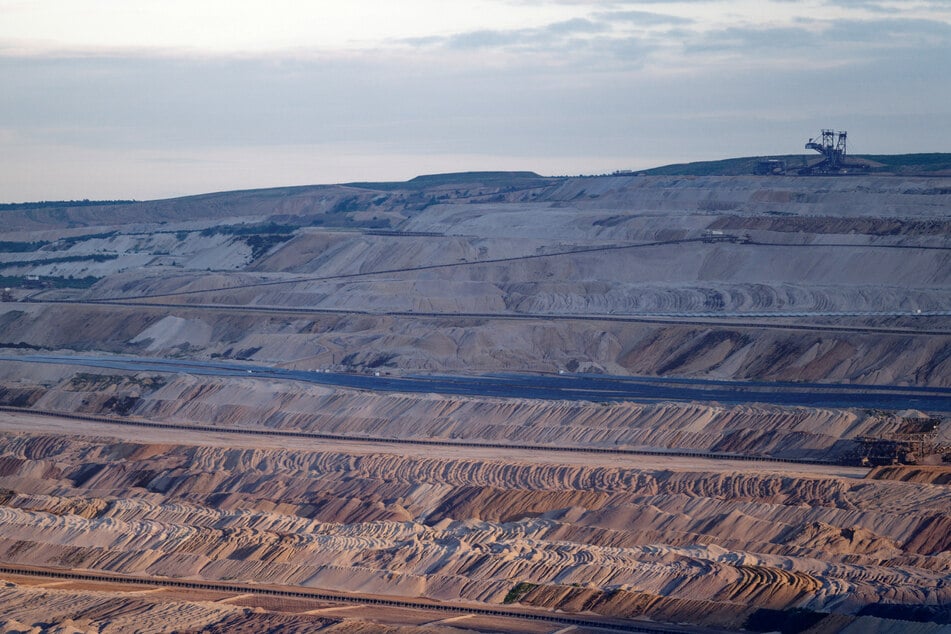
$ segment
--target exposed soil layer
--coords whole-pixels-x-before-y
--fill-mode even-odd
[[[38,306],[9,322],[3,336],[45,350],[65,349],[214,359],[219,358],[289,364],[304,369],[488,372],[493,371],[574,371],[755,380],[814,381],[951,386],[951,343],[937,336],[909,332],[900,334],[745,328],[733,326],[624,323],[604,321],[560,322],[361,315],[292,316],[210,312],[193,309],[152,309]]]
[[[345,617],[301,613],[291,601],[273,601],[257,606],[255,601],[227,596],[203,596],[193,591],[187,594],[165,592],[160,585],[150,590],[137,590],[126,588],[110,589],[99,584],[89,584],[87,589],[75,589],[54,583],[51,587],[35,587],[27,576],[13,581],[0,580],[0,627],[4,632],[75,634],[138,632],[189,632],[258,634],[262,632],[349,634],[415,634],[421,632],[444,634],[460,634],[467,630],[436,624],[422,628],[412,624],[401,624],[399,619],[361,618],[359,610],[350,609]],[[305,610],[319,611],[318,604],[310,602]]]
[[[13,290],[16,298],[98,300],[160,296],[161,303],[232,305],[218,310],[60,305],[0,305],[1,344],[33,349],[101,350],[205,358],[237,358],[318,367],[423,371],[571,371],[724,378],[950,385],[951,351],[947,338],[924,333],[951,333],[951,244],[947,230],[951,191],[946,179],[879,177],[816,179],[765,177],[633,177],[495,180],[466,182],[427,180],[400,188],[319,187],[218,194],[177,200],[51,212],[31,210],[5,212],[5,236],[34,248],[4,255],[0,275],[64,279],[102,278],[89,290]],[[618,322],[610,319],[655,315],[706,315],[702,324]],[[240,306],[312,309],[330,314],[291,315],[242,313]],[[842,330],[810,330],[811,325],[840,325]],[[95,219],[109,227],[75,229]],[[731,324],[719,323],[708,316],[723,315]],[[890,326],[887,333],[862,328]]]
[[[939,456],[951,446],[951,426],[929,413],[682,403],[591,403],[357,392],[274,380],[138,374],[0,361],[0,405],[212,427],[206,431],[136,428],[0,411],[0,563],[151,576],[157,584],[133,593],[121,587],[31,583],[23,577],[0,587],[0,629],[31,631],[325,631],[329,632],[514,631],[515,626],[469,616],[458,620],[364,606],[306,605],[254,596],[176,594],[158,583],[163,578],[252,582],[496,606],[517,606],[745,631],[939,632],[951,627],[951,475]],[[0,345],[7,353],[54,351],[253,361],[293,368],[392,373],[581,372],[757,381],[796,381],[951,387],[951,179],[892,176],[842,178],[633,176],[570,178],[496,174],[431,176],[406,183],[284,188],[117,205],[6,209],[2,230]],[[832,465],[750,463],[557,451],[562,448],[671,449],[812,460],[847,461],[899,441],[912,445],[920,465],[890,465],[870,471]],[[337,434],[351,440],[239,435],[217,430],[282,430]],[[493,443],[493,448],[399,445],[406,439]],[[552,633],[561,627],[525,621],[517,631]]]
[[[254,579],[258,582],[502,604],[518,581],[553,590],[526,595],[527,601],[568,610],[577,603],[571,589],[579,586],[595,592],[588,606],[613,615],[645,614],[657,619],[739,626],[755,609],[806,609],[854,616],[872,604],[942,605],[951,600],[945,580],[951,552],[951,491],[945,486],[907,482],[743,473],[721,474],[441,459],[409,459],[399,455],[281,450],[235,450],[214,446],[148,445],[131,442],[20,434],[3,437],[0,561],[194,579]]]
[[[587,447],[690,451],[854,463],[861,448],[860,438],[893,434],[922,413],[749,405],[727,406],[693,403],[601,403],[397,394],[373,394],[288,382],[266,381],[250,378],[220,378],[179,375],[168,379],[146,375],[66,373],[51,386],[10,382],[27,364],[6,364],[8,388],[0,394],[0,405],[30,406],[43,410],[206,425],[228,429],[273,429],[335,434],[352,437],[456,440],[562,447]],[[940,442],[951,442],[951,425],[941,424],[936,434]]]

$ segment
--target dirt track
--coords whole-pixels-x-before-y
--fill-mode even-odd
[[[732,473],[746,471],[851,478],[863,478],[870,472],[870,468],[812,464],[795,464],[765,460],[761,462],[705,459],[679,456],[625,455],[594,453],[588,455],[553,449],[530,450],[457,446],[437,448],[402,443],[368,442],[295,438],[291,440],[278,436],[245,435],[176,429],[135,428],[131,434],[128,425],[73,420],[32,414],[3,411],[0,415],[0,431],[81,436],[110,437],[121,441],[133,435],[138,443],[198,445],[235,448],[281,449],[290,447],[303,451],[338,451],[350,454],[367,454],[384,453],[416,458],[431,457],[436,451],[443,458],[488,461],[500,461],[524,464],[593,465],[608,467]]]

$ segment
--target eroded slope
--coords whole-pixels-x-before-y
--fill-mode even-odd
[[[732,473],[714,475],[700,472],[503,463],[487,460],[408,459],[400,455],[280,450],[236,450],[211,446],[155,445],[20,434],[5,436],[0,461],[0,487],[4,487],[0,557],[7,562],[182,578],[253,579],[262,582],[501,604],[518,582],[537,586],[525,601],[564,609],[576,604],[577,587],[586,589],[592,606],[604,613],[740,627],[757,609],[805,609],[853,616],[876,604],[935,606],[934,618],[948,618],[938,606],[949,604],[946,573],[949,562],[949,493],[946,486],[890,481]]]

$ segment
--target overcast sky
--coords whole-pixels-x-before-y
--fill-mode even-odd
[[[313,0],[0,0],[0,202],[80,198],[156,198],[229,189],[367,180],[402,180],[423,173],[469,170],[528,169],[547,175],[593,173],[735,156],[804,153],[803,143],[824,127],[848,130],[851,149],[857,153],[951,152],[951,0]]]

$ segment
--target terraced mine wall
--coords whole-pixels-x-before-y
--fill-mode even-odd
[[[398,455],[200,447],[95,441],[19,433],[4,437],[0,486],[4,486],[0,555],[6,561],[161,577],[211,579],[252,578],[261,583],[344,589],[447,600],[460,598],[501,605],[517,581],[529,579],[538,586],[525,596],[527,603],[547,606],[575,605],[583,588],[585,604],[612,616],[646,615],[732,627],[742,625],[756,610],[806,607],[816,612],[855,616],[865,606],[885,600],[894,605],[933,605],[936,619],[947,602],[945,583],[949,530],[945,486],[892,481],[683,471],[513,465],[491,460],[411,459]]]
[[[551,634],[565,627],[660,631],[942,632],[950,625],[951,470],[941,456],[951,444],[945,413],[917,406],[913,396],[951,388],[951,189],[948,178],[874,175],[848,178],[632,176],[561,178],[496,173],[431,176],[411,181],[259,190],[117,205],[65,205],[2,210],[0,278],[11,281],[0,306],[0,572],[0,627],[240,631],[417,632],[507,631]],[[817,399],[793,407],[681,397],[616,401],[390,392],[289,380],[283,373],[200,376],[193,361],[391,379],[439,374],[446,381],[504,373],[555,378],[589,375],[739,382],[748,392],[853,386],[856,394],[908,393],[907,408],[819,406]],[[26,362],[27,355],[105,357],[121,354],[180,364],[174,373]],[[865,464],[869,447],[900,447],[907,442],[918,465]]]

